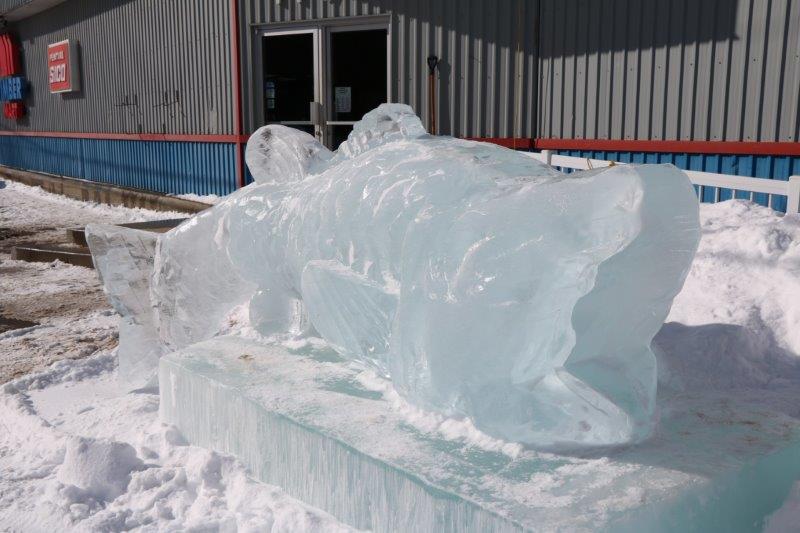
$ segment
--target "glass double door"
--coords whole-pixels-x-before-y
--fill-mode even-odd
[[[388,30],[384,27],[365,26],[361,27],[321,27],[263,32],[261,38],[263,85],[262,99],[264,123],[276,123],[298,128],[315,136],[324,144],[333,150],[346,139],[354,123],[370,110],[389,100],[388,83]]]

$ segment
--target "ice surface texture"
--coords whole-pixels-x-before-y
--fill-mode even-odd
[[[150,296],[150,282],[153,270],[153,260],[157,239],[156,234],[134,229],[104,224],[90,224],[85,229],[87,241],[91,251],[95,267],[104,285],[105,291],[113,307],[121,316],[119,331],[119,374],[121,381],[131,389],[156,385],[154,370],[162,353],[162,345],[155,325],[152,302]]]
[[[245,155],[256,182],[159,238],[151,289],[156,329],[166,350],[172,350],[218,335],[233,308],[247,303],[251,325],[264,335],[297,335],[318,332],[344,356],[376,367],[413,404],[450,415],[471,417],[477,427],[494,436],[550,449],[631,443],[646,437],[652,428],[657,369],[650,345],[685,277],[699,239],[698,206],[689,178],[671,165],[622,166],[565,175],[521,153],[487,144],[428,135],[409,107],[388,103],[367,114],[334,154],[307,135],[278,126],[267,126],[254,133]]]

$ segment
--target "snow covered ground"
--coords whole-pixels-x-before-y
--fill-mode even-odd
[[[113,335],[115,316],[107,311],[77,315],[70,324],[58,323],[36,330],[53,351],[66,349],[68,359],[5,384],[0,391],[0,531],[80,530],[113,531],[132,529],[150,530],[341,531],[348,529],[330,516],[289,497],[277,487],[253,481],[235,459],[186,444],[176,429],[158,422],[158,397],[152,390],[123,394],[115,385],[114,349],[94,340],[94,351],[78,341],[68,341],[70,332],[84,331],[91,338]],[[703,238],[688,279],[655,343],[659,356],[661,390],[676,392],[711,388],[736,394],[770,394],[775,408],[800,419],[800,405],[790,401],[800,386],[800,217],[782,217],[765,208],[743,201],[701,206]],[[89,281],[94,272],[74,267],[42,265],[49,270],[10,290],[57,290],[47,280],[66,278],[77,284]],[[790,531],[800,523],[800,484],[796,485],[785,506],[769,519],[767,531]],[[0,336],[0,355],[24,356],[28,349],[42,350],[43,340],[35,347]],[[10,183],[12,193],[46,200],[48,196]],[[29,206],[32,217],[45,216]],[[28,216],[23,208],[15,216]]]
[[[183,194],[176,195],[176,196],[184,199],[204,203],[211,205],[218,203],[223,197],[213,194],[204,195],[200,195],[192,193],[187,193]]]
[[[0,529],[24,532],[76,530],[83,531],[124,531],[135,529],[146,531],[348,531],[332,517],[290,498],[278,488],[251,480],[242,466],[232,458],[186,444],[175,429],[158,422],[158,397],[155,392],[120,393],[115,381],[114,353],[104,352],[79,361],[60,361],[45,371],[6,384],[0,395]]]
[[[64,228],[81,227],[90,222],[112,224],[166,219],[185,218],[188,214],[174,211],[157,211],[138,208],[130,208],[78,201],[64,196],[49,193],[37,187],[32,187],[6,180],[4,188],[0,189],[0,221],[2,221],[2,232],[0,238],[19,237],[30,238],[35,235],[38,243],[46,235],[51,235],[58,243],[64,238]]]
[[[113,348],[117,343],[116,318],[107,302],[95,271],[60,263],[31,263],[9,260],[11,246],[30,242],[40,245],[66,245],[66,228],[82,227],[91,222],[120,223],[186,217],[184,213],[136,209],[83,202],[10,181],[5,181],[5,187],[0,190],[0,327],[4,318],[31,322],[30,327],[2,332],[8,328],[0,328],[0,383],[33,370],[39,370],[63,358],[84,357],[100,350]]]

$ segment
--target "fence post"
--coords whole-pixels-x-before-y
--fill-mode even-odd
[[[789,181],[787,195],[787,214],[797,214],[800,210],[800,176],[790,176]]]
[[[544,157],[545,157],[545,161],[547,165],[551,165],[552,157],[553,154],[551,150],[542,150],[541,152]]]

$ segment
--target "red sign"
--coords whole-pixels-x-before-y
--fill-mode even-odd
[[[9,33],[0,35],[0,77],[4,78],[21,76],[21,69],[19,49],[17,42]],[[20,99],[13,99],[15,100],[3,101],[3,115],[7,118],[17,120],[23,117],[25,113],[25,105]]]
[[[49,87],[51,93],[60,93],[74,91],[79,89],[78,83],[79,79],[77,68],[77,59],[73,42],[66,40],[60,42],[48,45],[48,69]]]

